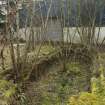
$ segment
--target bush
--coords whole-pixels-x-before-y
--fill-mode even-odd
[[[67,105],[104,105],[105,103],[105,81],[104,72],[104,68],[101,64],[99,69],[100,73],[100,77],[98,78],[93,77],[91,83],[91,88],[92,92],[90,93],[86,92],[82,93],[79,94],[81,95],[76,96],[72,96],[69,100],[69,104]]]
[[[97,96],[93,94],[85,92],[86,93],[81,93],[80,96],[74,96],[70,98],[69,103],[68,105],[102,105],[98,103],[100,103],[100,102]]]
[[[5,103],[3,102],[8,103],[15,94],[16,92],[16,87],[18,87],[11,82],[4,80],[0,80],[0,104],[2,100],[2,103]]]

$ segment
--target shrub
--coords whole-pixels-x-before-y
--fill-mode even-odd
[[[0,104],[2,99],[2,102],[8,103],[15,94],[16,90],[16,87],[18,87],[11,82],[4,80],[0,80]]]
[[[80,96],[75,96],[71,97],[69,101],[71,103],[69,104],[67,105],[102,105],[98,103],[100,102],[99,101],[97,96],[93,94],[85,92],[83,93],[81,93]]]
[[[86,92],[82,93],[79,94],[81,95],[76,96],[72,96],[69,101],[69,104],[67,105],[104,105],[105,103],[105,80],[104,73],[104,69],[102,65],[101,64],[99,69],[100,73],[100,77],[98,78],[93,77],[91,80],[92,80],[91,83],[91,88],[92,92],[90,93]]]

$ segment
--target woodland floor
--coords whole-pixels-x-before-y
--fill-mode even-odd
[[[91,62],[85,62],[81,59],[77,60],[76,59],[74,60],[67,60],[66,63],[66,68],[67,69],[63,70],[63,66],[62,62],[57,61],[50,64],[50,67],[49,65],[43,68],[43,71],[47,71],[47,72],[41,75],[37,81],[35,80],[29,80],[25,82],[25,89],[23,90],[25,94],[25,104],[23,105],[67,105],[69,97],[73,95],[76,95],[80,93],[80,92],[89,91],[90,91],[91,83],[92,71]],[[46,46],[42,46],[39,54],[38,55],[38,61],[43,58],[46,57],[44,58],[48,57],[49,54],[53,52],[56,52],[56,49],[51,46],[45,45]],[[29,62],[34,59],[34,58],[37,53],[40,46],[37,46],[36,50],[28,53],[28,57]],[[10,65],[11,65],[11,61],[9,61],[10,57],[10,55],[9,48],[6,48],[4,53],[7,63],[5,64]],[[105,54],[103,53],[100,55],[104,56]],[[24,48],[25,47],[21,48],[24,49]],[[30,71],[30,69],[27,70]],[[82,61],[79,61],[80,60]]]
[[[52,64],[51,67],[47,68],[46,68],[48,72],[46,75],[42,76],[40,80],[36,82],[31,82],[29,81],[26,86],[27,87],[26,92],[27,97],[31,100],[28,105],[67,105],[68,100],[67,99],[72,95],[78,94],[80,92],[87,91],[91,91],[89,90],[90,86],[90,80],[91,76],[90,71],[90,65],[88,65],[78,62],[73,62],[69,61],[67,64],[67,68],[68,67],[66,71],[62,71],[62,64],[58,63]]]

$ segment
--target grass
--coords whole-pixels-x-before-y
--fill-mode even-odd
[[[28,53],[29,61],[35,59],[35,56],[37,56],[38,53],[38,58],[42,58],[48,56],[51,53],[55,52],[57,50],[53,47],[49,45],[44,45],[41,47],[41,49],[40,49],[40,46],[36,46],[35,50]],[[39,52],[39,55],[38,52]],[[40,51],[39,51],[40,50]]]

